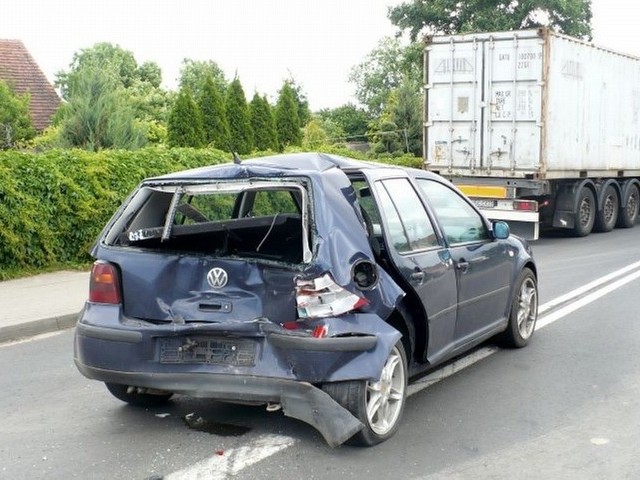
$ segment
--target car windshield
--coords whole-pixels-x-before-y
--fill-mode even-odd
[[[106,236],[106,244],[179,252],[227,257],[237,257],[259,259],[290,263],[308,262],[311,258],[311,251],[309,246],[308,197],[307,189],[300,182],[251,181],[247,182],[225,182],[185,185],[166,185],[144,186],[134,195]]]

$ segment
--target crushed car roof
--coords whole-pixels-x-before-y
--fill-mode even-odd
[[[187,179],[226,178],[238,178],[243,171],[247,175],[263,174],[269,176],[279,173],[282,174],[283,170],[302,175],[306,172],[316,172],[320,173],[337,168],[342,170],[383,169],[393,170],[401,167],[372,162],[355,160],[337,155],[312,152],[310,153],[300,153],[284,154],[244,160],[239,163],[228,163],[182,171],[148,179],[152,181]]]

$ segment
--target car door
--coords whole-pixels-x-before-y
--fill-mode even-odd
[[[424,193],[445,236],[455,268],[457,282],[458,306],[455,335],[459,347],[490,332],[503,322],[508,311],[510,280],[516,259],[512,251],[502,242],[494,240],[485,220],[466,198],[450,186],[433,179],[419,178],[415,180]]]
[[[426,354],[429,361],[435,362],[452,351],[455,346],[456,304],[457,297],[455,272],[453,266],[453,262],[441,236],[437,233],[419,195],[408,178],[392,178],[374,181],[375,196],[381,215],[385,245],[396,269],[406,282],[415,292],[423,305],[428,324],[428,333]]]

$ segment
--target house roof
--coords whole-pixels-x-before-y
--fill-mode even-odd
[[[0,39],[0,78],[6,82],[19,94],[30,93],[30,109],[33,125],[40,132],[50,125],[52,117],[61,102],[55,90],[21,41]]]

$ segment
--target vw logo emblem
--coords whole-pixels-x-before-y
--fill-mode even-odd
[[[227,284],[228,280],[228,275],[226,271],[221,268],[216,267],[209,271],[207,275],[207,281],[210,286],[215,289],[223,288]]]

